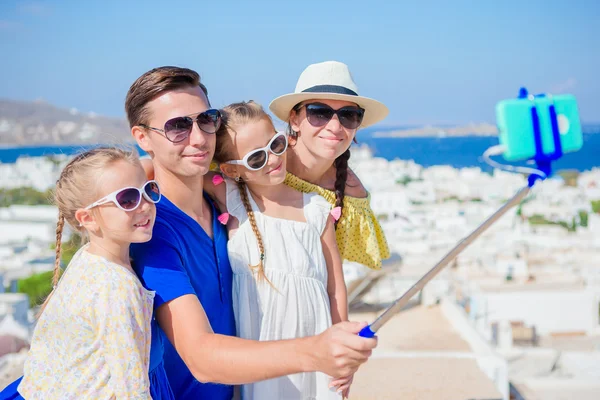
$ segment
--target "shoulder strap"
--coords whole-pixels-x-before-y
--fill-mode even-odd
[[[331,209],[331,204],[322,196],[316,193],[308,193],[303,195],[304,201],[304,214],[308,224],[316,228],[319,233],[322,234],[327,223],[327,219],[330,215]]]
[[[238,220],[241,225],[247,218],[247,213],[240,195],[239,188],[236,182],[228,178],[225,179],[226,187],[226,200],[227,212]]]

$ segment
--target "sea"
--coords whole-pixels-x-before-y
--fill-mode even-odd
[[[358,132],[357,136],[358,146],[367,145],[375,157],[379,157],[389,160],[399,159],[404,160],[412,160],[416,163],[426,167],[437,165],[448,165],[456,168],[473,167],[479,167],[483,170],[490,171],[491,167],[484,163],[481,157],[484,151],[491,146],[498,144],[498,138],[493,136],[430,137],[403,137],[399,138],[383,137],[373,134],[382,132],[382,128],[368,128]],[[584,146],[577,152],[565,154],[562,158],[554,163],[554,170],[570,170],[585,171],[600,166],[600,129],[596,132],[589,132],[583,134]],[[13,163],[20,157],[34,157],[49,156],[61,154],[72,155],[92,146],[74,145],[76,146],[36,146],[0,147],[0,163]],[[399,128],[390,127],[383,130],[395,130]],[[512,165],[526,165],[524,162]],[[138,148],[140,155],[145,153]]]

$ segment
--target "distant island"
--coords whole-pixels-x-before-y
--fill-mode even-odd
[[[84,113],[77,110],[60,108],[43,101],[28,102],[0,99],[0,147],[9,147],[55,145],[72,145],[98,143],[113,143],[118,144],[132,141],[127,121],[123,118],[114,118],[98,115],[94,113]]]
[[[73,145],[102,143],[107,144],[121,144],[133,142],[128,124],[125,118],[115,118],[98,115],[90,112],[86,113],[73,109],[60,108],[43,101],[37,101],[29,102],[0,99],[0,148]],[[493,124],[483,122],[452,126],[444,125],[409,126],[369,128],[364,132],[375,138],[436,137],[481,136],[494,136],[498,135],[497,127]],[[600,133],[600,124],[584,124],[583,129],[584,133]]]
[[[453,137],[476,136],[498,136],[498,126],[488,123],[469,123],[469,124],[453,126],[441,126],[429,125],[421,127],[410,127],[394,129],[388,129],[379,131],[375,129],[370,136],[376,138],[395,138],[418,137]],[[596,123],[582,123],[582,130],[584,134],[600,134],[600,124]]]
[[[382,131],[377,131],[373,132],[372,137],[379,138],[391,138],[414,137],[444,137],[467,136],[495,136],[498,134],[498,130],[496,126],[488,123],[469,123],[471,124],[450,127],[446,126],[434,126],[430,125],[421,127]]]

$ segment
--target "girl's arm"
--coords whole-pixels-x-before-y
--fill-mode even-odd
[[[330,301],[332,323],[335,324],[339,322],[348,320],[347,290],[344,278],[341,257],[337,246],[334,222],[333,218],[329,217],[321,239],[328,272],[328,276],[327,289]]]
[[[347,287],[346,287],[343,273],[342,260],[337,245],[334,222],[333,218],[329,217],[321,239],[328,272],[328,282],[327,287],[330,301],[332,324],[348,320]],[[330,384],[330,388],[335,387],[337,392],[342,394],[343,398],[347,398],[353,379],[353,373],[348,376],[333,380]]]

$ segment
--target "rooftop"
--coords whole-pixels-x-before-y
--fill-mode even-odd
[[[351,391],[351,399],[376,399],[429,400],[471,400],[482,399],[489,400],[502,399],[501,395],[495,387],[492,381],[483,373],[474,359],[419,357],[403,358],[395,357],[393,358],[373,358],[358,370],[355,376]]]
[[[563,399],[592,400],[598,400],[600,392],[600,352],[559,351],[554,349],[514,349],[506,354],[509,364],[509,368],[513,390],[518,392],[522,397],[528,400],[559,400]]]
[[[477,352],[462,333],[458,331],[442,305],[436,305],[431,307],[415,306],[400,313],[394,317],[378,331],[379,344],[370,360],[356,373],[351,390],[351,399],[398,399],[409,400],[413,399],[442,400],[450,399],[461,400],[485,399],[490,400],[503,398],[493,382],[479,366]],[[378,314],[373,312],[361,312],[351,314],[351,320],[372,322]]]

